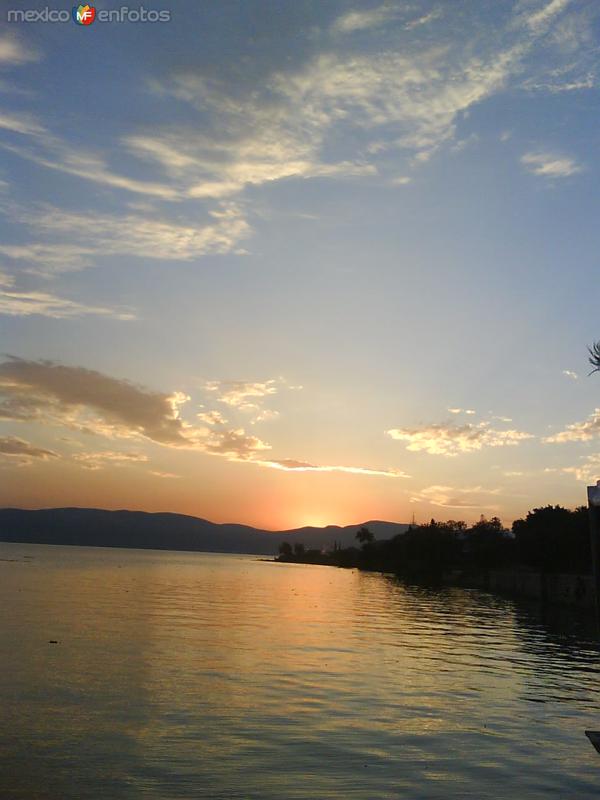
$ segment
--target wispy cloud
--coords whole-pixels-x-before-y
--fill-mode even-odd
[[[26,112],[17,112],[0,109],[0,130],[2,130],[29,136],[35,136],[45,134],[45,128],[37,122],[35,118]]]
[[[409,21],[405,23],[404,28],[411,31],[417,28],[428,24],[436,19],[440,18],[443,14],[442,8],[436,8],[430,12]]]
[[[7,459],[19,466],[27,465],[33,462],[33,460],[40,460],[45,461],[50,459],[54,459],[59,457],[58,453],[48,449],[37,447],[25,440],[14,436],[4,436],[0,438],[0,459]]]
[[[442,4],[409,19],[412,8],[386,3],[374,8],[349,10],[334,21],[329,31],[336,34],[321,40],[328,43],[294,69],[273,69],[262,75],[252,92],[240,93],[236,82],[188,69],[179,69],[166,78],[150,78],[149,85],[162,98],[181,100],[202,114],[202,125],[171,123],[124,133],[105,154],[86,148],[85,155],[35,120],[8,112],[5,127],[26,136],[24,143],[4,142],[4,148],[39,165],[107,187],[169,201],[189,199],[225,199],[241,192],[247,187],[292,178],[387,176],[392,159],[397,169],[399,151],[406,156],[407,167],[425,163],[441,146],[454,138],[458,119],[472,107],[503,90],[522,71],[524,58],[538,45],[543,46],[549,27],[562,20],[567,0],[556,0],[515,15],[496,40],[500,44],[474,47],[472,32],[466,29],[462,35],[444,35],[437,45],[418,39],[418,31],[445,13]],[[157,180],[141,180],[135,174],[123,174],[111,166],[111,156],[118,146],[155,168]],[[377,47],[349,34],[368,31],[396,24],[405,40],[402,47]],[[553,59],[554,70],[569,70],[562,84],[576,84],[589,78],[570,53]],[[533,162],[530,166],[540,174],[564,175],[569,166],[560,158],[555,166]],[[333,141],[356,142],[337,159],[331,157]],[[7,44],[6,58],[16,58],[21,51],[15,44]],[[536,74],[531,78],[542,88],[544,76]],[[411,177],[402,173],[396,183],[405,183]]]
[[[112,255],[127,255],[142,258],[189,261],[213,254],[223,254],[237,251],[240,243],[251,231],[240,209],[232,204],[227,204],[211,211],[204,223],[191,223],[175,222],[164,217],[135,214],[95,214],[93,227],[88,225],[89,219],[85,214],[60,209],[46,204],[32,211],[19,207],[9,208],[10,215],[32,228],[38,236],[44,232],[53,238],[66,237],[64,242],[29,243],[18,245],[0,245],[0,252],[11,259],[30,263],[29,271],[46,276],[84,268],[92,263],[92,257]]]
[[[206,389],[217,396],[217,401],[242,411],[257,411],[260,407],[258,401],[278,393],[282,382],[277,379],[271,379],[264,382],[257,382],[234,380],[212,381],[207,382]]]
[[[191,72],[178,72],[172,79],[153,83],[160,95],[178,98],[207,115],[215,131],[167,126],[125,136],[124,143],[135,157],[148,159],[173,181],[188,181],[188,197],[229,197],[246,187],[286,178],[337,177],[376,175],[381,162],[389,174],[390,151],[394,153],[396,169],[399,151],[421,163],[437,149],[454,136],[457,117],[466,110],[504,88],[530,44],[519,41],[505,49],[491,52],[485,57],[468,57],[463,46],[408,46],[397,51],[386,48],[380,52],[350,52],[335,48],[320,52],[295,71],[272,71],[254,93],[242,97],[229,84]],[[391,13],[386,6],[375,10],[352,12],[335,23],[348,31],[371,26]],[[329,138],[344,131],[347,138],[363,142],[342,160],[334,161],[327,155]],[[413,21],[424,25],[431,15]]]
[[[562,374],[569,378],[573,380],[578,380],[579,376],[576,372],[567,369],[562,371]]]
[[[585,482],[590,485],[595,484],[600,477],[600,454],[596,453],[582,458],[580,464],[575,466],[563,468],[562,472],[573,474],[577,481]]]
[[[91,264],[90,255],[94,252],[89,246],[64,243],[58,244],[48,243],[42,244],[36,243],[14,245],[4,244],[0,245],[0,253],[13,261],[24,262],[32,266],[31,271],[41,273],[45,275],[79,270]],[[24,217],[22,221],[27,221]]]
[[[463,453],[477,451],[487,447],[514,446],[527,439],[533,438],[532,434],[516,430],[499,430],[491,428],[489,422],[483,421],[477,424],[466,424],[459,426],[450,423],[434,424],[417,428],[403,428],[387,430],[387,434],[396,440],[408,442],[406,450],[418,452],[423,451],[433,455],[440,455],[453,457]]]
[[[570,4],[572,0],[551,0],[550,2],[523,16],[524,21],[529,28],[536,33],[543,32],[554,19],[557,16],[563,12]]]
[[[308,462],[291,459],[274,459],[267,461],[260,461],[261,465],[284,471],[293,472],[339,472],[351,474],[379,476],[395,478],[408,478],[411,476],[401,470],[391,469],[376,469],[364,467],[321,465],[316,465]]]
[[[545,152],[531,152],[521,156],[521,162],[529,172],[539,176],[550,178],[561,178],[568,177],[581,172],[583,168],[573,158]]]
[[[600,433],[600,408],[596,408],[587,420],[570,424],[562,431],[542,439],[546,443],[560,443],[578,441],[589,441],[597,437]]]
[[[227,419],[217,410],[212,410],[210,411],[204,411],[197,414],[198,419],[208,425],[227,425]]]
[[[41,56],[40,52],[23,41],[15,35],[5,33],[0,38],[0,67],[13,67],[40,60]]]
[[[147,462],[149,459],[147,455],[139,452],[100,451],[96,452],[84,452],[73,455],[73,459],[86,469],[94,471],[102,469],[108,466],[113,467],[118,467]]]
[[[382,26],[399,15],[401,9],[388,4],[368,10],[357,10],[348,12],[342,15],[335,20],[332,26],[333,33],[349,34]]]
[[[12,277],[0,274],[0,315],[15,316],[28,316],[37,315],[55,319],[63,319],[76,318],[89,315],[102,316],[123,320],[131,320],[136,318],[132,312],[99,306],[92,306],[48,293],[36,291],[24,291],[14,288]]]
[[[417,492],[411,498],[411,502],[425,502],[432,505],[447,508],[497,510],[496,504],[490,504],[489,498],[499,494],[499,489],[486,489],[480,486],[470,487],[455,487],[444,485],[432,485]]]

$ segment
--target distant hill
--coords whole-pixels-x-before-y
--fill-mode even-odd
[[[64,508],[28,510],[6,508],[0,510],[0,541],[30,543],[214,552],[248,553],[269,555],[277,553],[280,542],[302,542],[308,548],[320,548],[333,545],[334,540],[345,546],[356,544],[355,534],[362,525],[367,526],[378,539],[386,539],[405,531],[409,525],[382,521],[371,521],[349,526],[306,527],[278,532],[266,531],[239,524],[217,524],[200,518],[172,513],[153,513],[123,510],[115,511],[79,508]]]

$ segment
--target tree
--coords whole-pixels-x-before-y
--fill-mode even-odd
[[[305,552],[305,548],[304,544],[300,542],[296,542],[293,547],[294,554],[296,557],[300,557],[304,556]]]
[[[479,521],[472,526],[468,532],[465,543],[466,556],[480,566],[488,568],[501,565],[509,559],[512,551],[513,540],[508,538],[500,519],[495,516],[488,520],[482,515]]]
[[[288,542],[282,542],[279,546],[279,553],[282,558],[290,558],[292,555],[292,545]]]
[[[360,543],[364,545],[372,543],[375,539],[374,535],[368,528],[363,526],[358,530],[356,534],[356,538]]]
[[[514,520],[513,531],[516,537],[517,553],[520,561],[537,569],[542,569],[548,572],[561,572],[582,573],[589,572],[591,565],[591,553],[587,511],[586,507],[580,507],[572,511],[557,505],[551,505],[529,511],[525,519]]]
[[[589,358],[588,359],[590,364],[593,368],[589,374],[591,375],[595,372],[600,371],[600,341],[594,343],[588,347]]]

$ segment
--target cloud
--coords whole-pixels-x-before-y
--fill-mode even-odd
[[[600,433],[600,408],[596,408],[587,420],[567,425],[566,429],[558,433],[543,439],[544,443],[560,443],[576,441],[589,441],[597,437]]]
[[[578,380],[579,377],[577,373],[571,370],[564,370],[563,369],[562,374],[572,379],[573,380]]]
[[[193,67],[179,67],[166,77],[149,79],[148,86],[162,99],[188,103],[195,115],[187,125],[175,120],[125,132],[118,141],[107,142],[105,153],[86,148],[85,154],[32,119],[7,111],[5,127],[27,137],[22,143],[4,142],[3,148],[48,169],[57,170],[102,186],[167,201],[231,198],[248,187],[286,179],[332,178],[389,175],[391,164],[398,172],[397,186],[411,179],[398,165],[400,151],[410,168],[426,162],[441,146],[455,138],[457,123],[473,106],[502,91],[523,73],[525,60],[539,48],[545,48],[546,59],[529,59],[531,89],[563,90],[593,82],[594,65],[573,47],[587,26],[573,19],[586,16],[581,12],[566,14],[567,0],[554,0],[543,5],[519,4],[516,15],[510,10],[492,39],[484,37],[476,14],[464,17],[461,26],[440,26],[439,43],[432,45],[425,26],[445,13],[442,4],[408,19],[413,7],[389,3],[347,11],[338,17],[320,39],[321,49],[306,51],[303,62],[290,58],[283,68],[266,68],[267,58],[255,61],[259,75],[232,73],[229,69],[194,71]],[[139,180],[139,164],[133,164],[132,174],[122,174],[110,163],[114,153],[125,151],[155,169],[155,179]],[[35,57],[14,40],[6,39],[3,52],[8,63]],[[564,164],[550,169],[568,169]]]
[[[419,31],[444,13],[441,5],[407,20],[411,8],[388,3],[372,8],[350,10],[335,19],[319,53],[311,50],[302,63],[268,70],[261,58],[259,75],[232,76],[227,69],[214,73],[179,67],[166,78],[149,80],[149,86],[159,97],[187,103],[201,118],[186,125],[174,121],[124,133],[119,141],[108,143],[107,154],[125,150],[155,169],[156,180],[144,180],[115,171],[108,156],[87,149],[84,155],[33,120],[9,115],[8,127],[28,136],[24,144],[4,143],[7,150],[34,163],[112,188],[169,201],[230,198],[249,187],[292,178],[348,178],[390,175],[390,164],[398,171],[397,186],[411,180],[399,166],[399,150],[409,167],[425,163],[440,147],[454,138],[458,121],[474,106],[506,88],[523,71],[524,59],[538,47],[554,46],[553,73],[563,70],[564,78],[556,85],[577,85],[590,79],[591,66],[564,49],[572,28],[559,33],[555,20],[564,27],[566,0],[554,0],[544,6],[510,15],[492,41],[482,37],[478,19],[466,19],[462,28],[443,27],[435,47],[427,36],[419,37]],[[541,88],[549,59],[537,59],[532,88]],[[393,46],[385,35],[397,18]],[[556,39],[550,42],[550,25]],[[349,35],[363,31],[365,36]]]
[[[76,318],[88,315],[104,316],[122,320],[130,320],[135,319],[134,313],[98,306],[91,306],[44,292],[32,291],[23,291],[12,288],[12,280],[0,272],[0,315],[15,316],[28,316],[37,315],[55,319],[63,319]]]
[[[565,468],[563,468],[562,472],[573,474],[578,481],[585,482],[590,485],[595,485],[600,476],[600,454],[597,453],[581,459],[583,463],[579,465]]]
[[[255,436],[246,434],[243,428],[223,430],[216,431],[212,430],[202,443],[202,449],[211,454],[225,456],[230,460],[243,461],[252,460],[257,453],[271,449],[272,446]]]
[[[200,420],[206,424],[211,425],[223,425],[227,424],[226,418],[217,410],[213,410],[211,411],[198,413],[197,416]]]
[[[521,162],[529,172],[539,176],[551,178],[557,178],[568,177],[581,172],[583,169],[573,158],[542,152],[533,152],[525,154],[521,158]]]
[[[354,11],[348,12],[337,18],[332,25],[332,29],[333,33],[349,34],[381,26],[393,19],[398,15],[398,9],[388,5],[383,5],[377,8],[361,11]]]
[[[251,420],[251,424],[256,424],[260,422],[276,419],[281,415],[278,411],[270,409],[263,409]]]
[[[50,133],[32,118],[24,115],[5,114],[3,111],[0,115],[0,128],[30,136],[29,142],[18,144],[4,142],[0,144],[3,149],[12,154],[48,169],[61,172],[108,187],[171,201],[182,199],[183,195],[178,188],[163,183],[138,180],[112,171],[101,156],[87,150],[85,158],[73,151],[68,144]]]
[[[412,182],[412,178],[408,176],[399,176],[394,178],[390,179],[390,184],[394,186],[398,186],[407,185]]]
[[[281,381],[273,379],[263,382],[252,382],[235,380],[231,381],[208,381],[205,387],[209,392],[214,392],[217,396],[218,401],[241,411],[258,411],[260,407],[257,401],[262,401],[264,398],[278,393]]]
[[[510,77],[520,69],[520,60],[531,44],[522,42],[475,57],[462,41],[436,47],[414,41],[401,48],[386,48],[364,53],[337,48],[318,53],[294,71],[275,70],[262,78],[254,91],[240,95],[238,86],[187,70],[153,85],[158,94],[187,102],[208,121],[200,133],[197,127],[162,126],[125,136],[123,142],[134,157],[145,159],[182,187],[187,181],[187,197],[225,198],[241,191],[248,185],[258,185],[287,178],[342,177],[377,175],[381,165],[388,176],[391,159],[398,170],[398,149],[421,164],[454,135],[458,115],[505,87]],[[335,24],[347,31],[368,27],[392,13],[385,8],[346,14]],[[341,155],[337,161],[330,160],[333,150]],[[333,139],[339,145],[334,149],[329,146]]]
[[[169,394],[152,391],[125,380],[116,379],[86,368],[65,366],[47,361],[29,361],[13,357],[0,364],[0,419],[16,421],[29,421],[64,426],[71,429],[112,438],[145,439],[165,446],[191,449],[215,455],[225,456],[232,460],[248,460],[256,453],[270,449],[270,445],[240,429],[219,429],[195,428],[181,418],[180,409],[190,398],[179,391]],[[92,454],[92,463],[98,462],[98,453]],[[84,461],[89,457],[85,456],[79,460]]]
[[[73,459],[79,463],[86,469],[93,470],[99,470],[108,466],[115,467],[119,467],[137,463],[143,463],[149,461],[148,456],[142,453],[136,452],[100,451],[98,452],[86,452],[73,455]]]
[[[20,39],[14,35],[6,34],[0,37],[0,67],[6,67],[19,66],[27,63],[40,60],[40,53],[33,48],[27,45]]]
[[[527,439],[533,438],[531,434],[515,430],[497,430],[489,427],[489,422],[484,421],[477,424],[465,424],[461,426],[457,426],[451,423],[434,424],[417,428],[392,429],[387,431],[387,435],[396,440],[408,442],[407,450],[416,452],[423,451],[433,455],[456,456],[460,453],[477,451],[487,447],[514,446]]]
[[[261,465],[284,471],[295,472],[338,472],[361,475],[368,475],[398,478],[409,478],[409,475],[400,470],[388,469],[374,469],[362,467],[319,465],[315,465],[308,462],[291,459],[281,459],[279,460],[260,461]]]
[[[145,438],[162,444],[174,446],[187,446],[191,443],[188,432],[179,414],[180,407],[188,398],[180,393],[166,394],[152,391],[123,380],[116,379],[86,368],[65,366],[48,361],[33,361],[12,357],[0,364],[0,419],[23,421],[47,422],[107,436]]]
[[[174,473],[167,472],[154,470],[150,470],[148,473],[149,474],[162,479],[176,479],[180,477],[180,476]]]
[[[35,226],[54,232],[80,230],[84,239],[93,243],[96,250],[109,255],[133,255],[141,257],[174,260],[190,260],[204,255],[230,252],[249,231],[249,227],[238,208],[231,204],[210,212],[211,221],[208,225],[174,223],[170,221],[136,215],[94,215],[94,224],[90,230],[87,215],[50,208],[35,216]]]
[[[411,502],[425,502],[435,506],[450,508],[496,510],[498,506],[492,505],[484,498],[499,494],[499,489],[487,490],[480,486],[460,488],[442,485],[433,485],[422,490],[411,497]]]
[[[33,463],[33,460],[40,460],[44,461],[60,457],[58,453],[47,449],[36,447],[31,444],[27,441],[17,437],[11,436],[0,437],[0,460],[5,459],[11,461],[16,462],[18,466],[24,466]]]
[[[31,115],[24,113],[8,112],[0,108],[0,129],[3,130],[29,136],[33,136],[42,135],[45,131],[44,127],[39,124]]]
[[[525,17],[524,20],[530,29],[536,33],[543,32],[553,20],[558,15],[564,11],[571,2],[571,0],[552,0],[541,8]]]
[[[27,262],[35,267],[34,271],[57,273],[78,270],[91,264],[89,257],[94,251],[88,246],[82,246],[70,244],[44,244],[30,243],[15,245],[4,244],[0,245],[0,253],[12,260]],[[26,217],[21,221],[28,221]]]
[[[428,13],[406,23],[404,26],[406,30],[413,30],[424,25],[426,25],[430,22],[441,17],[443,15],[443,11],[441,8],[437,8]]]
[[[161,393],[81,367],[70,367],[47,361],[33,361],[10,357],[0,364],[0,420],[48,424],[111,438],[147,440],[164,446],[188,449],[237,461],[255,463],[260,466],[289,471],[341,472],[392,477],[409,477],[400,470],[380,470],[363,467],[335,466],[321,466],[293,459],[265,459],[263,453],[272,449],[270,444],[240,428],[226,428],[222,416],[210,416],[210,427],[194,427],[181,417],[180,410],[191,398],[181,392]],[[108,464],[117,465],[147,460],[146,455],[136,452],[123,453],[113,450],[78,453],[72,458],[89,469],[98,469]],[[243,405],[247,397],[256,397],[256,384],[246,384],[254,387],[250,395],[243,393],[230,396]],[[270,381],[259,385],[268,390]],[[234,382],[238,391],[240,382]]]
[[[229,253],[236,250],[241,240],[250,234],[250,229],[240,210],[231,203],[210,211],[206,224],[176,222],[158,217],[143,216],[138,214],[95,214],[92,227],[86,214],[67,211],[48,205],[40,206],[33,211],[16,207],[9,212],[22,223],[29,225],[38,234],[46,232],[53,237],[66,236],[69,241],[58,243],[31,243],[23,245],[0,245],[0,252],[9,258],[31,263],[30,272],[46,275],[81,269],[89,265],[91,256],[127,255],[142,258],[189,261],[208,255]]]

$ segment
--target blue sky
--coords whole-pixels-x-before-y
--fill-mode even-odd
[[[15,505],[88,505],[173,510],[273,527],[379,518],[500,516],[508,522],[535,505],[585,503],[585,486],[600,473],[598,378],[587,376],[586,346],[599,336],[595,290],[597,270],[598,34],[600,10],[595,2],[540,1],[511,3],[179,2],[167,23],[4,23],[0,39],[0,329],[4,354],[0,369],[0,503]]]

